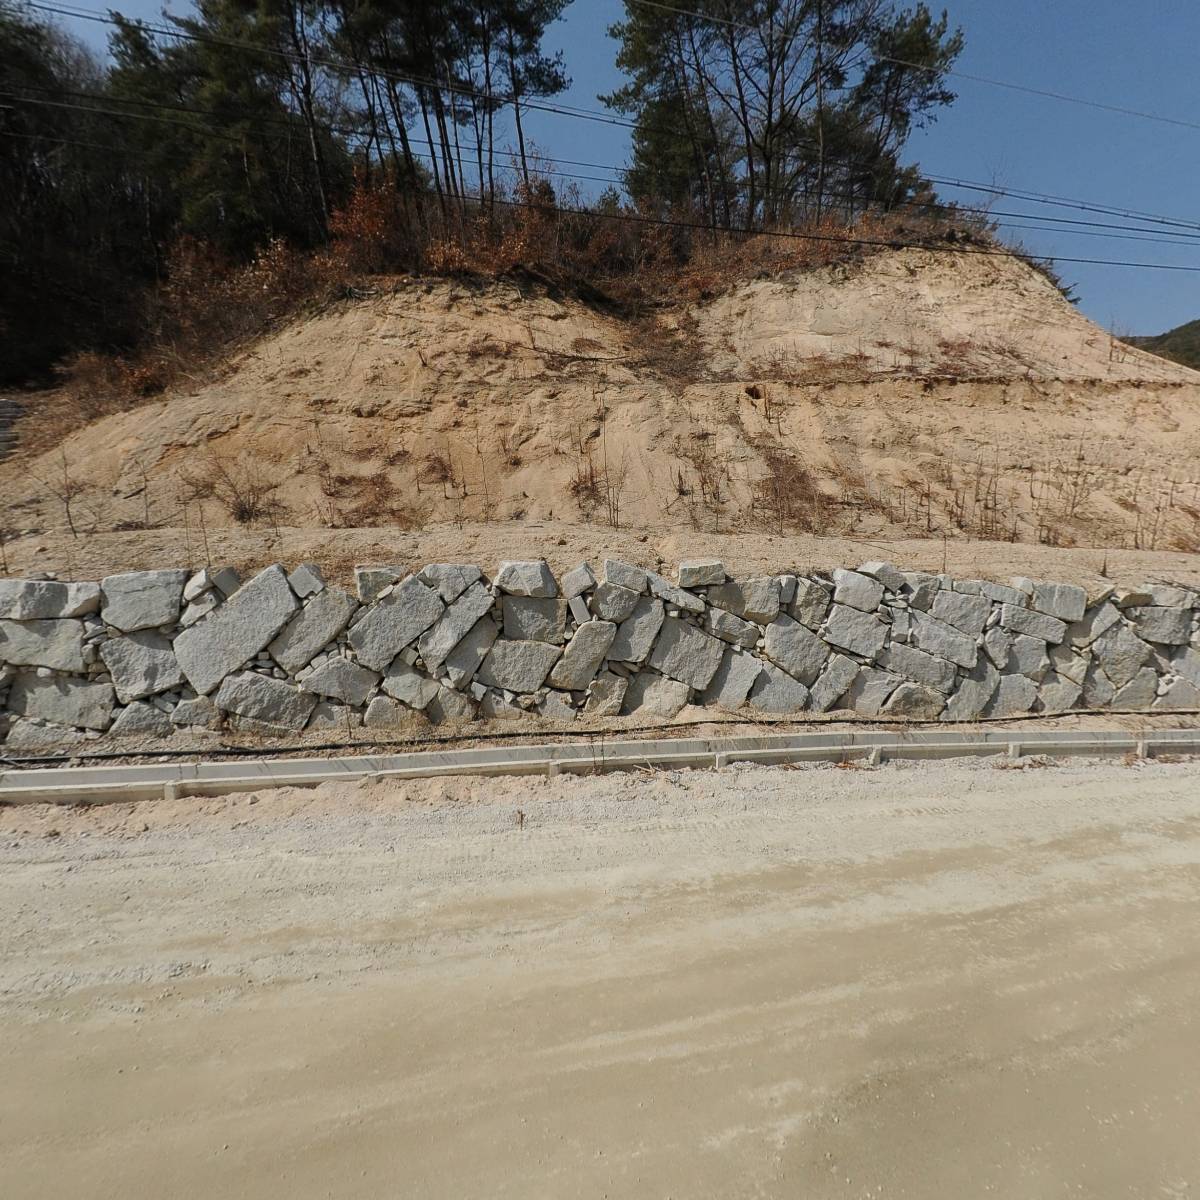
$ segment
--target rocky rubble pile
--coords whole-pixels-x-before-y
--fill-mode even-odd
[[[504,562],[491,582],[473,564],[433,564],[410,576],[392,567],[358,567],[355,595],[327,583],[316,565],[268,567],[243,584],[232,570],[162,570],[117,574],[96,583],[64,583],[49,579],[0,580],[0,717],[10,751],[60,748],[102,736],[168,737],[181,726],[280,736],[306,730],[397,729],[422,716],[433,723],[536,714],[558,721],[632,713],[668,720],[688,704],[774,716],[848,709],[863,716],[955,721],[1077,709],[1183,710],[1200,708],[1200,593],[1174,586],[1088,592],[1079,586],[1017,578],[1008,585],[900,570],[882,561],[810,576],[787,574],[731,581],[719,561],[682,562],[676,583],[641,567],[609,559],[598,575],[585,563],[556,581],[545,562]]]

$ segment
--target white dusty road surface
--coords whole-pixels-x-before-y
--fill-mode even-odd
[[[25,1198],[560,1198],[1069,1197],[1200,1197],[1200,764],[1076,765],[1010,770],[977,765],[739,770],[545,781],[443,781],[94,809],[0,811],[0,1197]]]

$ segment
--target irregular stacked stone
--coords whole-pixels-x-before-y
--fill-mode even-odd
[[[669,719],[689,704],[775,716],[848,709],[864,716],[956,721],[1083,708],[1168,711],[1200,708],[1200,593],[1176,585],[1088,593],[1083,587],[1018,578],[1009,585],[901,570],[881,561],[809,576],[791,573],[732,581],[719,561],[684,562],[675,582],[637,566],[609,559],[598,574],[584,563],[556,581],[545,562],[505,562],[491,582],[472,564],[433,564],[410,576],[392,567],[358,567],[355,594],[328,584],[316,565],[270,566],[243,584],[234,571],[161,570],[116,574],[96,583],[0,579],[0,688],[10,749],[56,748],[107,734],[167,737],[181,726],[262,734],[399,728],[419,712],[434,723],[535,714],[558,721],[629,714]]]

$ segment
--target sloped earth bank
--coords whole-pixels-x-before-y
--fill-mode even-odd
[[[563,522],[638,529],[659,538],[673,531],[926,537],[1187,551],[1200,546],[1200,374],[1122,344],[1080,316],[1043,277],[1016,260],[904,251],[877,255],[856,264],[740,284],[705,304],[667,305],[637,318],[523,278],[493,282],[402,279],[369,299],[340,302],[269,335],[230,362],[220,378],[72,430],[60,447],[0,464],[0,505],[8,538],[53,545],[71,523],[83,539],[120,529],[195,546],[221,528],[299,528],[340,540],[343,530],[393,526],[414,530],[450,523]]]
[[[1183,763],[998,769],[990,764],[683,773],[559,780],[442,780],[90,809],[0,808],[0,1020],[0,1189],[7,1200],[63,1195],[199,1198],[685,1196],[690,1198],[1036,1196],[1187,1197],[1200,1176],[1195,1058],[1200,1039],[1200,766]]]

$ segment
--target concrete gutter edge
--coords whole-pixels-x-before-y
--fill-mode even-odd
[[[1142,759],[1165,753],[1200,754],[1199,728],[1150,731],[1087,731],[981,730],[965,732],[859,730],[745,737],[608,741],[602,739],[524,746],[322,758],[274,759],[13,770],[0,772],[0,804],[47,803],[107,803],[256,791],[279,787],[314,787],[326,782],[377,779],[405,780],[460,775],[482,776],[588,774],[637,769],[720,769],[739,762],[771,764],[861,761],[874,765],[887,759],[938,759],[1003,755],[1014,762],[1027,755],[1070,756],[1106,756],[1133,754]]]

